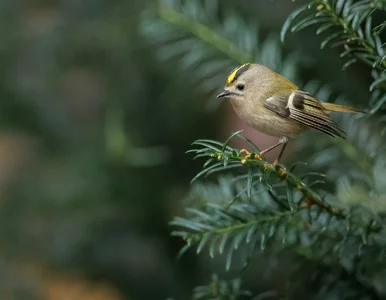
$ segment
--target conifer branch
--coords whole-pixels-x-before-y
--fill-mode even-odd
[[[320,180],[307,184],[305,178],[322,175],[318,173],[310,173],[300,177],[293,173],[293,168],[287,169],[281,165],[275,166],[258,157],[259,151],[256,146],[236,132],[224,143],[212,140],[198,140],[193,143],[194,149],[187,151],[196,154],[196,158],[208,157],[203,169],[193,180],[218,172],[238,168],[246,168],[249,174],[236,176],[235,180],[246,183],[246,187],[237,190],[233,200],[226,202],[224,198],[219,198],[219,203],[205,200],[200,207],[187,209],[187,218],[176,217],[170,224],[178,228],[172,235],[182,237],[186,242],[186,246],[182,249],[181,254],[196,245],[198,254],[208,244],[210,256],[214,257],[216,251],[223,254],[228,244],[226,269],[230,269],[234,251],[241,247],[243,240],[249,248],[254,249],[258,242],[262,252],[272,240],[282,238],[285,245],[290,231],[297,235],[304,231],[305,223],[310,239],[310,243],[315,247],[315,253],[319,252],[319,243],[329,240],[339,254],[349,240],[365,247],[373,236],[379,233],[383,227],[377,217],[363,208],[345,207],[341,205],[329,203],[315,190],[311,186]],[[228,145],[229,141],[237,135],[246,141],[254,151],[249,158],[245,157],[242,151],[233,148]],[[225,195],[233,194],[232,184],[227,180],[226,190],[222,191]],[[265,207],[261,202],[265,196],[273,206]],[[260,182],[261,190],[256,191],[255,186]],[[300,194],[295,194],[293,190],[297,190]]]
[[[321,197],[310,187],[306,184],[298,177],[288,170],[282,165],[273,166],[273,165],[262,159],[255,159],[254,157],[259,155],[259,152],[253,152],[250,159],[245,159],[244,155],[239,150],[233,149],[228,149],[231,147],[227,146],[227,151],[216,151],[219,150],[211,147],[192,150],[189,152],[195,152],[201,157],[206,155],[212,159],[215,158],[217,162],[222,160],[225,168],[229,162],[239,162],[241,165],[249,167],[256,167],[265,174],[269,174],[274,175],[277,179],[286,181],[290,185],[295,188],[303,195],[303,199],[309,206],[316,205],[338,218],[347,218],[341,210],[333,207],[323,202]],[[211,164],[208,164],[206,169],[199,173],[199,176],[196,176],[193,181],[204,175],[211,170]],[[198,140],[191,145],[202,145],[205,147],[209,140]],[[220,142],[215,141],[217,145]]]
[[[198,22],[193,19],[189,19],[186,15],[171,7],[160,4],[158,8],[157,13],[161,20],[163,20],[180,28],[187,32],[191,33],[199,39],[205,42],[210,46],[225,54],[228,57],[237,62],[241,64],[252,61],[253,59],[252,55],[243,51],[236,45],[230,40],[225,38],[221,35],[215,32],[210,28],[202,23]]]
[[[369,89],[372,94],[370,104],[372,108],[371,113],[374,113],[382,107],[386,102],[386,51],[380,35],[386,26],[386,21],[374,27],[372,21],[372,14],[377,9],[384,10],[384,5],[381,1],[363,0],[355,3],[351,0],[312,0],[310,3],[293,12],[287,19],[282,28],[281,37],[283,42],[288,31],[295,32],[299,31],[307,27],[317,24],[318,28],[316,32],[317,35],[328,32],[328,36],[320,43],[322,49],[328,45],[333,48],[340,47],[344,48],[339,57],[347,59],[342,68],[344,70],[356,62],[361,61],[372,69],[371,73],[374,79]]]

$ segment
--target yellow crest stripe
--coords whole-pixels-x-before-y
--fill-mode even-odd
[[[237,77],[237,74],[239,70],[250,65],[250,63],[245,63],[247,64],[244,64],[234,69],[227,78],[226,81],[227,84],[232,84],[230,83],[234,82]]]

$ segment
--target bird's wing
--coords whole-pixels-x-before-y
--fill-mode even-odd
[[[320,131],[334,137],[337,136],[345,139],[345,133],[338,127],[337,123],[330,118],[327,113],[321,102],[314,98],[304,91],[298,90],[290,90],[287,92],[276,94],[268,99],[264,100],[264,107],[282,117],[292,119],[302,124]]]

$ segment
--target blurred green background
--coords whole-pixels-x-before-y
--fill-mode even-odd
[[[196,138],[225,139],[233,130],[242,129],[260,146],[270,139],[255,133],[236,119],[228,103],[214,103],[215,92],[221,91],[226,74],[239,63],[232,63],[219,73],[210,90],[201,88],[191,70],[182,68],[179,55],[169,59],[159,59],[159,47],[142,31],[143,19],[156,9],[156,1],[123,0],[55,0],[2,0],[0,4],[0,186],[1,198],[0,221],[0,299],[101,299],[186,299],[194,286],[207,282],[216,266],[209,266],[204,258],[189,253],[177,263],[174,259],[184,242],[170,236],[169,220],[182,212],[190,181],[202,165],[184,153]],[[342,93],[361,108],[365,107],[371,79],[366,69],[358,65],[345,72],[341,72],[341,61],[333,50],[320,51],[320,40],[311,29],[290,37],[283,50],[283,55],[297,53],[303,58],[293,60],[298,85],[316,78],[331,87],[335,93]],[[277,38],[286,16],[305,1],[246,1],[215,1],[219,14],[212,17],[221,21],[230,12],[259,24],[259,39]]]

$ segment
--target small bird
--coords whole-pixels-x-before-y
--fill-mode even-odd
[[[314,98],[308,93],[299,89],[296,85],[284,77],[261,64],[256,64],[246,63],[234,69],[229,75],[226,80],[224,91],[219,94],[217,98],[224,97],[230,99],[232,105],[238,117],[257,130],[268,135],[280,137],[278,143],[260,152],[260,155],[254,156],[259,159],[268,152],[282,145],[279,155],[272,165],[278,164],[287,144],[290,138],[294,138],[307,129],[313,128],[333,137],[345,138],[345,132],[339,128],[338,124],[329,117],[328,113],[332,111],[351,113],[364,112],[359,110],[346,106],[322,102]],[[246,149],[240,150],[246,154],[245,159],[249,158],[251,154]]]

